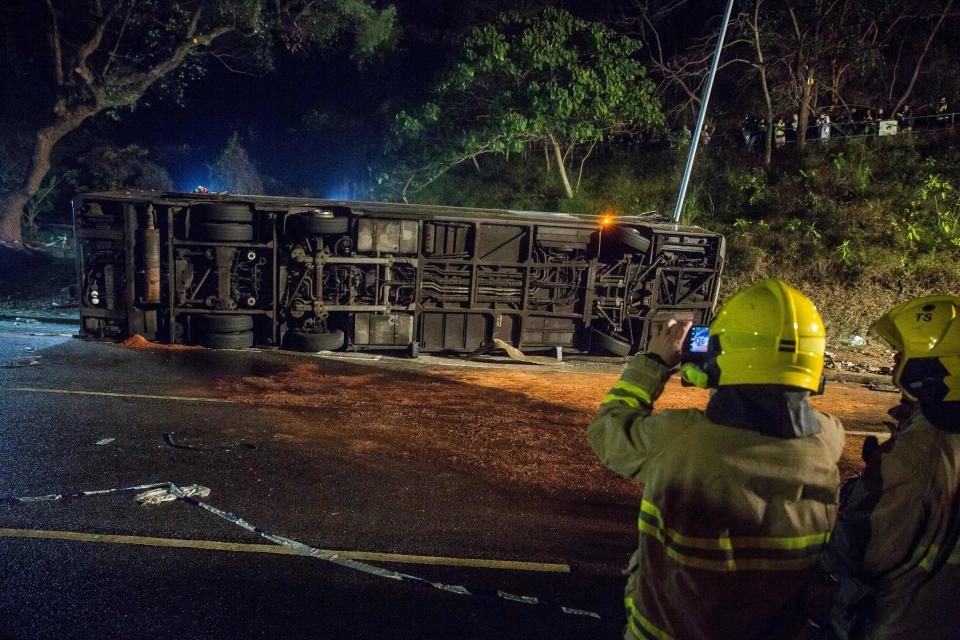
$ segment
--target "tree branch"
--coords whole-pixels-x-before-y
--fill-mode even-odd
[[[114,5],[107,14],[103,16],[101,3],[97,1],[97,14],[103,18],[97,25],[91,38],[80,46],[78,50],[77,62],[74,70],[84,81],[90,89],[96,96],[96,89],[94,85],[95,80],[94,75],[87,63],[89,58],[101,45],[104,34],[109,23],[122,5],[124,0],[120,0],[118,4]]]
[[[110,83],[107,89],[122,89],[123,93],[118,96],[101,96],[108,102],[108,106],[127,106],[134,103],[151,85],[174,70],[195,50],[201,46],[208,46],[222,36],[235,30],[235,26],[221,26],[203,34],[196,34],[196,29],[200,18],[201,6],[194,13],[187,28],[184,39],[171,53],[166,59],[156,64],[148,71],[129,74]]]
[[[46,0],[46,4],[50,19],[50,30],[48,34],[50,48],[53,57],[54,71],[57,86],[63,86],[64,82],[62,49],[57,15],[51,0]]]
[[[224,35],[233,31],[233,27],[219,27],[204,34],[195,36],[179,45],[175,51],[165,60],[157,64],[147,72],[131,75],[125,86],[135,86],[141,94],[155,82],[177,68],[184,59],[200,46],[208,46]]]
[[[132,14],[134,8],[136,4],[136,0],[131,0],[127,12],[113,48],[111,51],[100,76],[105,78],[113,61],[115,58],[124,34]]]
[[[944,21],[952,8],[953,0],[948,0],[946,6],[934,28],[932,29],[918,58],[912,75],[909,84],[893,108],[893,113],[897,113],[910,97],[922,67],[923,62],[936,35],[940,29]]]
[[[892,70],[892,76],[890,82],[888,93],[887,102],[888,105],[893,101],[893,93],[895,88],[903,47],[903,41],[901,41],[894,66]]]
[[[576,185],[574,189],[575,194],[579,192],[584,166],[587,159],[589,158],[597,143],[595,139],[591,144],[586,153],[581,160],[579,167]]]
[[[210,52],[209,55],[215,59],[226,69],[232,73],[240,74],[255,77],[263,77],[264,75],[236,68],[230,65],[227,61],[228,56],[214,52]]]
[[[767,129],[765,139],[765,154],[764,158],[765,166],[770,167],[772,156],[773,112],[772,101],[767,81],[766,66],[760,39],[759,16],[762,0],[755,0],[752,23],[748,17],[747,22],[752,31],[756,58],[757,61],[755,67],[758,71],[761,83],[767,114]]]
[[[798,46],[802,46],[804,37],[801,33],[796,15],[794,11],[793,7],[788,7],[788,13],[791,19],[792,25],[793,26],[795,35],[797,39]]]

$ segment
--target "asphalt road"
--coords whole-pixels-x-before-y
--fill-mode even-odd
[[[304,410],[274,408],[226,401],[217,378],[269,374],[305,357],[268,352],[138,351],[61,336],[63,325],[0,323],[0,364],[35,358],[40,364],[0,369],[0,638],[618,638],[622,628],[620,567],[634,541],[634,507],[578,495],[548,495],[517,484],[504,486],[471,472],[384,452],[374,457],[355,455],[340,442],[278,438],[286,420],[309,419]],[[324,549],[374,554],[370,563],[486,594],[500,590],[610,615],[604,622],[486,596],[465,596],[361,573],[315,559],[264,552],[265,540],[184,502],[140,507],[129,494],[33,503],[17,503],[12,497],[126,486],[160,481],[203,485],[213,490],[207,501],[273,532]],[[175,448],[164,438],[173,431],[177,442],[204,450]],[[365,360],[364,367],[417,366]],[[333,370],[343,370],[340,361],[311,359]],[[212,550],[199,540],[224,543]],[[95,535],[127,536],[104,541]]]

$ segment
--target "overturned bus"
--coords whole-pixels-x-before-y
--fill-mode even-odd
[[[153,341],[199,344],[215,348],[281,347],[294,350],[404,350],[414,357],[419,352],[472,352],[497,338],[527,351],[561,348],[566,352],[623,355],[643,349],[657,326],[673,316],[704,323],[712,319],[724,257],[724,237],[695,227],[677,226],[656,215],[606,217],[534,212],[292,198],[189,193],[113,192],[85,194],[74,200],[82,336],[120,340],[138,333]]]

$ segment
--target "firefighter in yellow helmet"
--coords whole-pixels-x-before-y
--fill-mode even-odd
[[[833,525],[837,508],[839,478],[836,463],[841,455],[843,434],[839,420],[811,409],[807,397],[821,389],[825,335],[820,316],[809,298],[778,280],[764,280],[734,295],[709,327],[709,349],[701,365],[684,364],[684,377],[714,390],[706,409],[666,410],[653,415],[653,406],[681,357],[681,344],[691,324],[672,321],[650,343],[648,352],[635,357],[604,399],[588,430],[588,440],[602,463],[621,475],[644,485],[638,520],[639,544],[629,563],[626,591],[627,639],[759,639],[795,637],[805,629],[804,592],[810,573]]]
[[[890,412],[899,422],[889,440],[878,446],[864,446],[865,474],[846,486],[839,521],[822,559],[825,569],[840,580],[831,623],[840,638],[938,640],[960,635],[960,599],[956,593],[960,580],[960,356],[960,297],[948,295],[920,297],[893,308],[873,325],[872,332],[887,341],[897,353],[892,381],[902,392],[902,403]]]

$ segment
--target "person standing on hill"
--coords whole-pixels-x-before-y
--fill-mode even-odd
[[[686,362],[681,369],[686,380],[714,390],[705,411],[690,409],[653,412],[654,405],[681,356],[681,345],[691,324],[671,320],[651,342],[648,351],[635,357],[605,397],[586,434],[600,461],[618,474],[644,484],[639,516],[639,544],[629,563],[625,599],[628,639],[743,640],[798,637],[806,628],[805,591],[812,569],[835,521],[839,487],[837,463],[842,452],[843,428],[836,418],[812,410],[807,398],[822,388],[825,335],[820,317],[812,301],[780,280],[765,280],[734,294],[709,328],[709,347],[701,367]]]
[[[949,105],[945,96],[942,96],[939,101],[936,110],[936,119],[937,123],[940,128],[945,128],[949,125],[951,118],[949,111]]]
[[[912,131],[913,125],[913,114],[910,108],[909,104],[905,104],[900,112],[895,115],[898,122],[898,132],[908,132]]]
[[[831,132],[831,123],[830,116],[827,112],[823,112],[818,119],[819,134],[821,140],[829,140]]]
[[[774,125],[775,145],[779,148],[784,146],[786,142],[786,124],[781,116]]]

